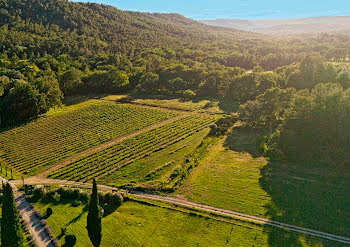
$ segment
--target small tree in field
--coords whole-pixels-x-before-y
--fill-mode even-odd
[[[1,246],[12,247],[18,247],[23,246],[23,238],[21,230],[19,213],[16,206],[13,192],[11,187],[8,183],[3,186],[3,203],[2,210],[1,233]]]
[[[99,205],[98,193],[97,188],[96,180],[94,178],[93,183],[92,195],[91,195],[89,204],[87,220],[87,228],[89,237],[94,247],[98,247],[100,246],[102,234],[101,233],[101,215]]]

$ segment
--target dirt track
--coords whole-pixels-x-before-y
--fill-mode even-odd
[[[251,222],[264,225],[268,225],[274,227],[293,232],[301,233],[317,237],[324,239],[338,242],[350,245],[350,238],[340,236],[310,229],[280,222],[271,220],[256,216],[245,214],[239,212],[228,210],[218,208],[206,205],[196,203],[192,202],[182,199],[172,197],[168,197],[144,193],[140,192],[133,191],[129,193],[135,196],[140,199],[144,199],[167,203],[180,206],[185,208],[198,210],[213,214],[219,215],[243,221]],[[79,183],[71,181],[48,179],[37,177],[26,178],[25,181],[26,184],[58,184],[75,186],[80,187],[92,187],[92,184],[86,183]],[[104,185],[99,185],[98,188],[105,190],[118,190],[117,188]],[[16,180],[11,182],[14,184],[19,184],[23,181],[19,180]]]

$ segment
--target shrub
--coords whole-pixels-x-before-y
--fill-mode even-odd
[[[65,240],[65,245],[68,247],[73,247],[76,243],[77,240],[76,239],[75,235],[66,235]]]
[[[59,202],[61,198],[61,195],[59,193],[55,192],[52,194],[52,199],[57,202]]]
[[[82,202],[78,200],[74,200],[76,201],[73,201],[72,205],[73,207],[77,207],[81,205],[82,203]]]
[[[44,188],[42,187],[36,187],[33,191],[33,196],[36,198],[40,198],[44,197]]]
[[[80,194],[80,200],[83,202],[88,202],[90,196],[89,193],[85,192],[86,191],[81,191]]]
[[[111,201],[110,203],[115,206],[120,206],[122,204],[123,200],[123,199],[122,195],[118,193],[114,193],[113,195],[112,193]]]
[[[61,228],[61,236],[62,236],[66,235],[67,231],[66,228]]]
[[[196,93],[191,90],[187,90],[183,92],[183,97],[186,99],[192,99],[196,97]]]

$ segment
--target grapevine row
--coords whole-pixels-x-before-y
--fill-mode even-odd
[[[84,104],[81,108],[60,115],[49,117],[45,117],[24,126],[10,130],[0,134],[0,151],[1,149],[0,159],[6,161],[8,165],[20,172],[33,173],[36,169],[52,165],[85,150],[103,143],[123,136],[157,123],[169,119],[177,114],[173,112],[155,109],[136,107],[128,105],[122,105],[106,102],[93,101],[88,104]]]
[[[214,116],[203,116],[189,115],[175,121],[140,134],[134,137],[125,140],[120,143],[94,153],[89,156],[83,158],[49,174],[49,177],[54,178],[86,182],[94,178],[101,178],[122,167],[133,162],[134,161],[183,139],[215,121]]]

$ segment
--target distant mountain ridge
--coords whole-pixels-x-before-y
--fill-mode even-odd
[[[317,17],[294,19],[276,19],[254,20],[232,19],[203,20],[201,22],[209,25],[216,26],[238,29],[240,30],[254,32],[268,34],[300,34],[311,33],[344,32],[350,32],[350,16],[338,16],[336,17]]]

